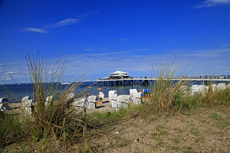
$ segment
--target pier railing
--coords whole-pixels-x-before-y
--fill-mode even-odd
[[[181,77],[183,78],[179,77],[174,77],[176,78],[172,78],[172,80],[189,80],[193,81],[194,80],[201,81],[205,80],[206,81],[212,80],[213,81],[230,81],[230,77],[222,77],[224,78],[216,77],[211,77],[213,78],[209,77],[205,78],[206,77]],[[157,80],[157,78],[153,78],[150,77],[146,78],[133,78],[117,79],[99,79],[95,81],[118,81],[133,80],[154,80],[152,81]],[[168,78],[165,78],[165,80],[168,80]]]
[[[157,78],[149,77],[138,77],[140,78],[135,77],[137,78],[133,78],[115,79],[100,79],[96,80],[98,85],[101,86],[116,86],[133,85],[151,85],[151,82],[158,80]],[[216,82],[216,81],[223,82],[229,82],[230,84],[230,78],[229,76],[225,77],[218,77],[214,76],[210,77],[206,76],[200,76],[190,77],[185,76],[181,77],[175,77],[170,80],[177,81],[178,80],[187,81],[199,81],[204,83],[205,82],[211,81]],[[168,80],[168,78],[165,78],[165,80]]]

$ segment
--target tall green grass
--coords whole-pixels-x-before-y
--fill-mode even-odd
[[[17,119],[13,118],[7,113],[0,111],[0,148],[3,148],[5,146],[15,142],[18,140],[19,140],[25,136],[25,132],[22,127],[19,123]]]
[[[191,67],[186,66],[186,61],[180,59],[172,56],[167,59],[161,62],[156,69],[153,64],[152,67],[153,73],[156,79],[155,84],[151,88],[152,93],[150,95],[150,99],[145,99],[144,104],[145,112],[151,112],[151,111],[155,113],[160,112],[182,112],[191,110],[198,107],[207,107],[218,106],[222,105],[229,106],[230,102],[230,87],[224,90],[220,90],[212,91],[211,85],[213,82],[212,77],[208,80],[209,84],[209,90],[202,93],[196,93],[191,96],[189,88],[191,85],[191,80],[182,80],[189,74],[187,73],[191,71]],[[174,80],[178,74],[181,76],[179,80]]]
[[[51,62],[44,59],[40,58],[39,54],[30,55],[26,55],[27,65],[29,71],[31,82],[33,86],[33,93],[32,98],[36,103],[32,111],[32,115],[25,115],[25,110],[21,104],[20,115],[17,117],[11,112],[15,110],[11,110],[10,112],[0,112],[1,114],[0,123],[1,127],[0,132],[1,145],[4,146],[8,144],[13,140],[21,138],[21,135],[28,135],[32,137],[34,141],[38,141],[49,137],[53,137],[58,140],[62,140],[67,141],[71,139],[79,132],[82,131],[84,122],[81,115],[77,112],[73,106],[74,99],[79,97],[82,93],[81,92],[70,99],[69,97],[70,93],[74,93],[79,87],[86,77],[87,76],[87,72],[82,75],[72,78],[71,84],[63,88],[59,83],[65,82],[68,65],[68,61],[65,59],[63,59],[63,54],[60,59],[55,59]],[[46,103],[46,99],[49,95],[53,98],[49,100],[47,105]],[[13,97],[19,97],[13,92],[8,92]],[[20,99],[17,100],[20,102]]]
[[[149,107],[156,112],[161,111],[168,111],[176,108],[177,110],[181,110],[183,106],[183,104],[181,100],[184,94],[184,91],[180,89],[183,86],[188,86],[190,82],[191,81],[183,81],[182,78],[187,75],[187,73],[191,69],[183,65],[186,62],[175,57],[171,56],[160,63],[155,69],[153,65],[152,64],[152,68],[154,76],[156,80],[155,84],[152,86],[152,90],[151,99],[148,103]],[[179,74],[180,74],[181,78],[178,80],[172,80]],[[186,67],[183,70],[182,67]]]
[[[64,89],[58,84],[64,82],[64,78],[67,70],[66,69],[68,66],[68,60],[63,60],[63,56],[57,60],[55,58],[52,64],[47,63],[47,61],[43,60],[38,55],[34,56],[28,55],[27,58],[28,67],[31,78],[31,82],[33,83],[33,97],[36,102],[36,106],[31,117],[31,127],[30,129],[36,138],[36,139],[40,139],[52,135],[59,139],[64,140],[70,139],[71,135],[68,132],[72,130],[75,131],[74,125],[79,122],[78,118],[74,119],[77,116],[76,111],[73,107],[73,99],[79,97],[80,93],[71,99],[68,99],[69,94],[75,92],[83,80],[86,76],[86,73],[73,80],[72,84],[68,86]],[[46,97],[51,96],[53,97],[49,100],[46,106]]]

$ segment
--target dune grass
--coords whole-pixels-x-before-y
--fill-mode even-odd
[[[0,112],[0,144],[0,148],[1,148],[15,142],[20,139],[24,137],[25,135],[23,134],[25,134],[22,128],[22,127],[16,119],[13,118],[12,119],[10,115],[1,111]]]
[[[73,136],[72,133],[77,133],[75,132],[80,130],[75,128],[77,127],[80,128],[79,122],[83,122],[78,118],[75,110],[73,107],[73,99],[80,97],[81,92],[76,95],[70,99],[68,98],[70,94],[74,92],[81,84],[81,83],[86,76],[86,73],[76,78],[74,78],[70,85],[63,89],[59,84],[62,83],[66,73],[66,67],[68,67],[68,61],[62,59],[62,56],[59,60],[54,59],[54,61],[51,65],[47,63],[38,56],[34,57],[29,55],[27,57],[29,71],[34,88],[33,98],[36,100],[36,106],[31,117],[31,123],[30,129],[34,136],[38,139],[46,138],[51,135],[60,140],[68,141]],[[48,102],[49,103],[45,105],[47,96],[53,96]]]
[[[191,69],[186,66],[185,65],[185,61],[172,56],[171,56],[167,59],[166,59],[159,64],[156,68],[152,64],[152,70],[156,81],[155,83],[151,88],[152,93],[149,95],[151,95],[151,99],[148,103],[149,107],[156,112],[161,111],[181,110],[184,104],[182,100],[183,95],[184,97],[184,91],[180,89],[182,86],[186,86],[186,87],[190,85],[190,80],[186,81],[182,80],[183,77],[187,75],[189,70]],[[182,77],[178,80],[173,80],[178,74]]]
[[[76,111],[73,107],[73,99],[80,96],[81,92],[76,95],[70,99],[68,98],[71,93],[75,92],[85,78],[87,73],[72,79],[71,84],[64,88],[59,84],[65,81],[66,67],[68,67],[68,61],[62,58],[63,56],[58,60],[54,59],[53,63],[51,64],[46,61],[37,54],[35,55],[26,55],[27,63],[32,85],[33,83],[33,93],[32,98],[36,103],[32,110],[32,115],[26,115],[25,109],[22,106],[20,109],[21,113],[19,119],[14,116],[10,117],[10,114],[7,112],[1,112],[1,116],[0,120],[1,130],[0,136],[1,138],[1,145],[5,145],[9,144],[8,139],[16,139],[21,137],[21,134],[28,135],[32,137],[34,141],[38,141],[45,138],[50,137],[54,137],[59,140],[69,141],[76,133],[82,130],[82,121]],[[46,102],[46,97],[51,96],[53,98],[49,100],[47,105]],[[18,97],[12,92],[8,92],[14,97]],[[20,102],[22,100],[16,99]]]

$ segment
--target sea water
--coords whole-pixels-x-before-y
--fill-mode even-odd
[[[87,92],[89,96],[90,95],[97,95],[100,93],[98,92],[103,92],[106,98],[107,96],[108,98],[108,92],[111,90],[117,90],[118,95],[126,94],[127,96],[129,93],[129,89],[137,89],[138,91],[142,88],[141,87],[137,85],[135,86],[104,86],[106,87],[97,86],[96,82],[85,82],[80,84],[74,93],[75,95],[79,93],[83,93],[79,96],[84,96],[84,92]],[[8,102],[16,102],[23,98],[25,96],[31,96],[29,97],[33,98],[33,91],[34,89],[33,84],[29,83],[21,83],[19,84],[8,84],[0,85],[0,98],[9,96],[10,101]],[[59,84],[63,91],[66,87],[70,86],[70,84],[64,84],[66,85]],[[47,86],[49,85],[48,83]]]

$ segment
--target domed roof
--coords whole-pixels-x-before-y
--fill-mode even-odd
[[[127,74],[127,72],[118,71],[116,71],[114,72],[109,74]]]

